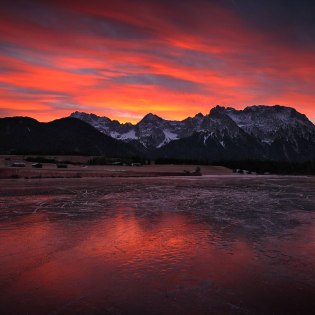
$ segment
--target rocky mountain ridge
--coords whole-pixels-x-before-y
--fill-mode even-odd
[[[310,159],[315,157],[315,126],[306,116],[298,112],[293,108],[278,105],[272,106],[257,105],[259,106],[249,106],[242,110],[237,110],[231,107],[216,106],[206,115],[199,113],[193,117],[189,117],[181,121],[167,120],[151,113],[146,115],[136,124],[127,123],[123,124],[105,117],[101,117],[91,114],[76,112],[72,113],[71,117],[79,119],[93,126],[101,132],[118,140],[132,144],[141,150],[155,156],[170,157],[174,158],[178,157],[195,158],[205,157],[211,160],[240,158],[257,159],[290,160],[298,161]],[[189,138],[195,139],[192,143]]]

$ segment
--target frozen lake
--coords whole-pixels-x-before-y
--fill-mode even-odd
[[[241,176],[204,176],[200,178],[134,178],[15,180],[0,180],[0,315],[37,314],[215,314],[314,314],[315,304],[315,177],[303,177]]]

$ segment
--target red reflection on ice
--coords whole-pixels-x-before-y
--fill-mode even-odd
[[[158,217],[142,218],[135,215],[133,210],[117,209],[117,216],[89,220],[74,220],[52,221],[46,214],[35,214],[18,220],[7,229],[1,229],[0,234],[2,241],[0,245],[0,281],[1,287],[0,310],[19,314],[28,311],[32,314],[41,314],[55,311],[62,314],[68,314],[115,308],[122,312],[131,309],[136,312],[148,312],[152,308],[158,313],[204,313],[211,304],[217,310],[226,311],[231,303],[237,304],[243,298],[251,298],[257,303],[257,295],[271,287],[272,276],[266,274],[266,267],[259,259],[252,244],[241,238],[233,239],[227,237],[223,239],[223,235],[214,231],[208,223],[195,223],[191,217],[175,214],[162,214]]]

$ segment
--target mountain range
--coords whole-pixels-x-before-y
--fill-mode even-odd
[[[119,157],[132,156],[139,154],[132,146],[112,138],[100,132],[88,124],[80,120],[72,118],[63,118],[47,123],[41,123],[34,119],[26,117],[10,117],[0,119],[0,154],[33,154],[80,155],[102,155]]]
[[[306,116],[298,112],[293,108],[278,105],[270,106],[258,105],[239,110],[229,107],[216,106],[206,115],[199,113],[193,117],[189,117],[181,121],[167,120],[151,113],[146,115],[136,124],[126,123],[122,124],[115,120],[91,114],[76,112],[72,113],[70,117],[79,119],[89,124],[106,135],[134,146],[141,152],[154,157],[206,160],[211,161],[239,159],[266,159],[280,161],[303,161],[315,158],[315,126]]]
[[[112,157],[121,157],[140,156],[148,158],[192,159],[201,161],[240,160],[250,159],[259,160],[290,161],[303,161],[315,159],[315,126],[306,116],[289,107],[277,105],[272,106],[256,105],[239,110],[229,107],[216,106],[206,115],[199,113],[193,117],[189,117],[181,121],[167,120],[151,113],[145,116],[137,124],[121,123],[116,120],[82,112],[74,112],[69,117],[60,119],[49,123],[41,123],[31,118],[23,117],[0,118],[0,153],[5,154],[19,153],[40,154],[73,154],[104,155]]]

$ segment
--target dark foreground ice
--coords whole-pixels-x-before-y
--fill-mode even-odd
[[[124,179],[120,178],[84,179],[0,180],[0,314],[41,314],[265,314],[315,314],[315,177],[298,177],[210,176],[198,178]]]

